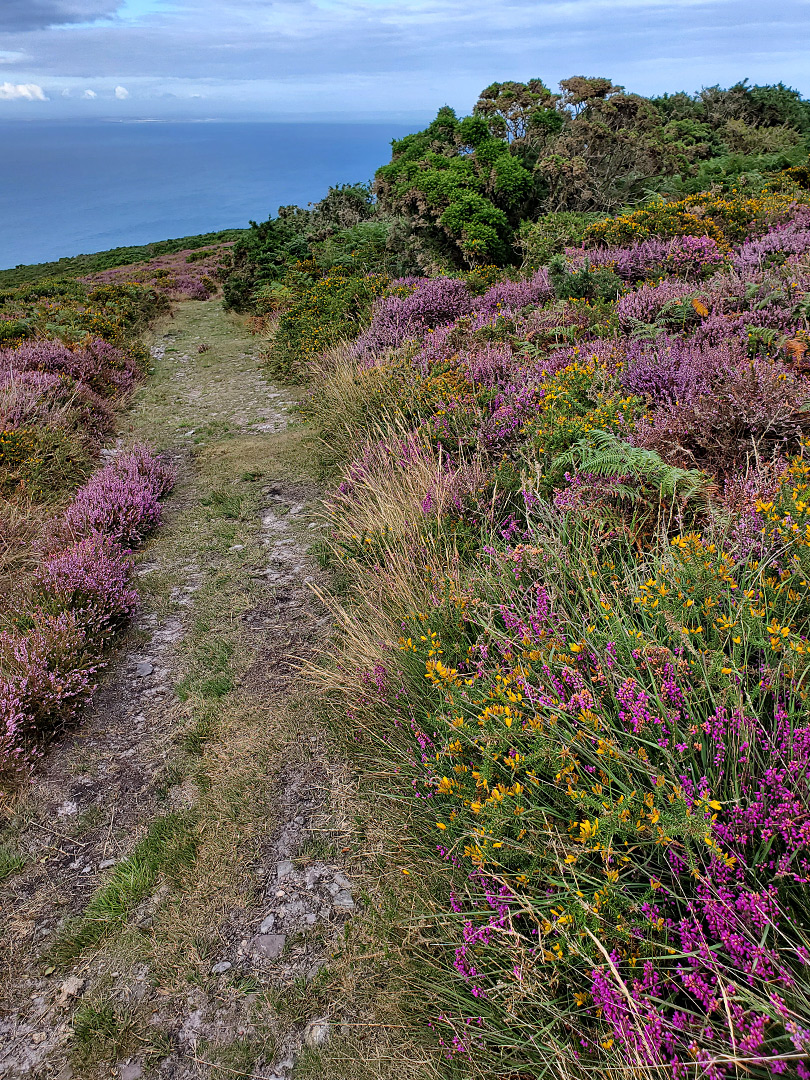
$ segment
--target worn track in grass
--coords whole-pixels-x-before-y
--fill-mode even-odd
[[[329,638],[330,620],[308,586],[319,572],[308,553],[318,529],[318,491],[305,432],[290,419],[294,394],[269,385],[262,376],[256,341],[215,302],[186,304],[153,337],[153,378],[139,394],[120,434],[123,441],[146,438],[177,461],[180,476],[163,527],[138,560],[144,607],[81,724],[51,747],[1,839],[23,857],[24,867],[3,884],[0,923],[0,1076],[167,1078],[247,1077],[288,1079],[298,1069],[314,1077],[324,1047],[342,1045],[328,1070],[330,1076],[422,1075],[427,1062],[412,1054],[397,1063],[397,1032],[383,1034],[374,1020],[374,995],[326,967],[339,952],[349,923],[363,907],[358,880],[369,873],[349,864],[358,847],[352,771],[330,744],[297,680],[297,662]]]

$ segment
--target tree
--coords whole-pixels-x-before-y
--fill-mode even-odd
[[[626,92],[607,79],[577,76],[561,81],[561,106],[568,116],[560,134],[550,145],[538,164],[538,170],[548,184],[547,208],[551,210],[614,211],[624,204],[640,200],[648,194],[651,181],[662,174],[675,171],[677,156],[666,139],[661,115],[647,99]]]
[[[552,93],[540,79],[533,79],[526,83],[512,82],[494,83],[482,91],[472,113],[485,119],[490,133],[495,138],[504,139],[514,147],[534,146],[545,141],[560,130],[564,121],[556,107],[560,97]]]
[[[507,116],[500,108],[506,101],[495,94],[484,111],[459,120],[451,107],[441,108],[436,118],[425,130],[393,142],[391,163],[376,171],[375,188],[382,210],[407,217],[421,241],[423,264],[467,266],[489,263],[504,265],[517,261],[513,240],[520,219],[538,211],[540,204],[537,180],[510,145],[508,134],[527,129],[527,118],[519,116],[517,107]]]

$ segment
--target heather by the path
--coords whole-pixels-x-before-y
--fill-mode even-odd
[[[379,943],[391,932],[398,873],[368,823],[373,810],[358,790],[358,778],[325,730],[298,666],[327,642],[332,622],[311,588],[320,572],[310,553],[319,531],[316,472],[309,436],[289,411],[296,395],[263,379],[257,340],[212,302],[186,304],[153,337],[154,372],[125,419],[126,435],[147,440],[174,458],[180,476],[161,531],[141,554],[137,574],[145,604],[83,722],[53,747],[0,837],[6,872],[0,916],[0,1076],[205,1078],[219,1075],[261,1078],[430,1076],[434,1066],[410,1042],[398,1005],[400,990]]]

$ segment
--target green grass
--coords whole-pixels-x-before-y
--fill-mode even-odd
[[[19,853],[7,844],[0,844],[0,884],[17,873],[23,868],[25,861]]]
[[[139,1054],[152,1059],[166,1056],[171,1050],[171,1044],[167,1036],[125,1005],[108,997],[99,997],[79,1003],[74,1013],[72,1053],[73,1065],[83,1067],[104,1063],[112,1065],[123,1057]]]
[[[194,830],[195,818],[190,814],[177,812],[158,817],[151,824],[148,831],[129,856],[115,868],[108,882],[91,900],[82,916],[69,922],[54,945],[52,955],[55,960],[66,962],[82,953],[88,947],[99,943],[110,933],[121,928],[138,905],[150,895],[160,875],[176,882],[195,861],[199,839]]]
[[[231,229],[221,231],[155,242],[149,244],[115,248],[96,253],[79,255],[39,264],[21,264],[14,268],[0,270],[0,287],[9,287],[48,278],[76,277],[122,266],[144,262],[163,255],[170,255],[183,250],[192,250],[203,247],[237,240],[247,230]]]
[[[224,489],[219,489],[211,492],[209,496],[202,500],[202,505],[210,509],[214,514],[230,520],[239,520],[244,517],[247,506],[247,501],[243,495]]]
[[[125,1046],[133,1027],[133,1017],[130,1010],[109,1002],[86,1002],[79,1005],[73,1017],[73,1027],[74,1043],[78,1056],[85,1060],[100,1053],[107,1057],[118,1057]]]

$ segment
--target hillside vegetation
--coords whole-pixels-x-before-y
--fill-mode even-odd
[[[0,271],[0,286],[5,288],[46,279],[80,277],[115,268],[124,267],[183,252],[190,253],[199,249],[233,242],[241,238],[245,230],[233,229],[134,246],[120,247],[97,253],[67,257],[48,263],[22,265]]]
[[[372,189],[338,187],[310,211],[287,208],[235,244],[225,301],[261,316],[273,373],[306,372],[313,383],[306,413],[318,428],[336,485],[326,508],[332,530],[322,556],[334,572],[337,651],[315,675],[365,765],[408,810],[411,869],[441,866],[443,885],[427,904],[420,930],[436,1037],[462,1076],[810,1076],[810,989],[808,719],[810,392],[810,196],[806,160],[809,105],[787,88],[747,86],[644,99],[600,79],[575,78],[553,94],[538,81],[489,86],[466,119],[445,108],[425,131],[398,141]]]
[[[372,798],[376,828],[395,838],[397,886],[363,901],[363,932],[345,935],[343,961],[361,972],[372,957],[409,973],[395,1015],[409,1014],[448,1076],[590,1078],[657,1076],[709,1080],[810,1075],[810,721],[806,704],[810,674],[810,103],[780,83],[641,98],[602,78],[573,77],[553,92],[538,80],[492,84],[463,119],[446,107],[426,129],[396,142],[372,185],[339,185],[309,208],[287,207],[241,234],[141,252],[138,266],[116,269],[114,252],[82,263],[78,279],[24,283],[0,292],[0,366],[3,628],[0,637],[0,763],[8,792],[91,692],[110,637],[135,610],[131,552],[157,524],[174,472],[142,445],[98,463],[118,410],[148,366],[138,335],[176,299],[222,292],[226,309],[249,317],[274,378],[309,382],[301,412],[319,436],[328,529],[315,548],[329,574],[335,635],[307,665],[308,682]],[[326,1043],[310,1075],[331,1075]],[[225,486],[210,499],[228,509],[235,495]]]

